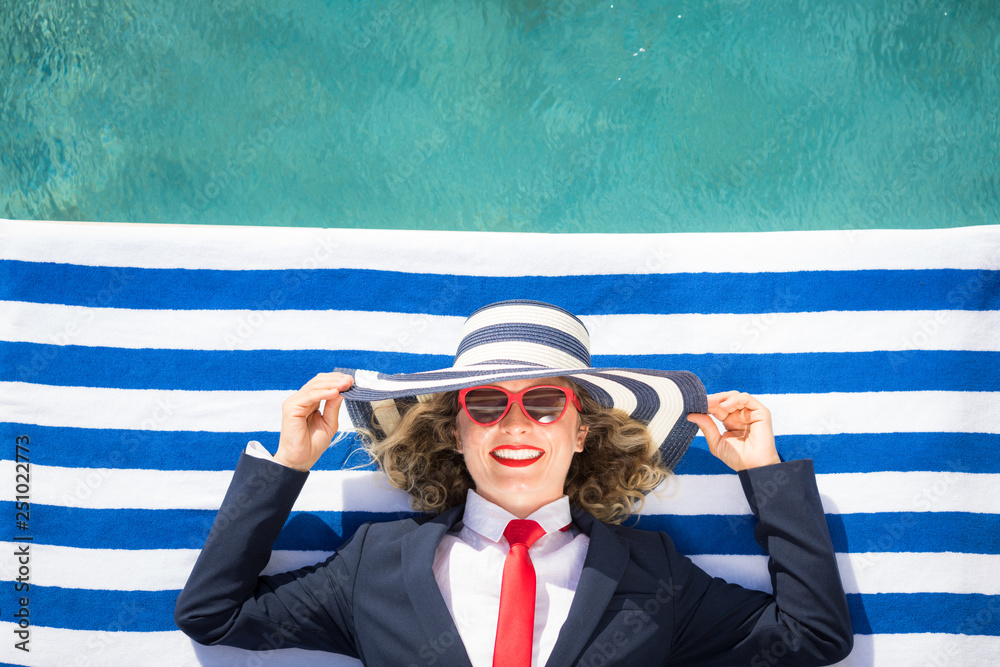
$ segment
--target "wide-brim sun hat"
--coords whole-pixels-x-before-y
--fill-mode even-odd
[[[531,378],[564,377],[574,381],[602,406],[619,409],[646,425],[665,465],[673,469],[687,450],[698,428],[686,419],[689,412],[704,413],[707,409],[706,391],[700,380],[691,372],[591,366],[589,332],[581,320],[563,308],[539,301],[507,300],[484,306],[469,316],[464,324],[453,366],[444,369],[404,374],[387,374],[357,369],[337,369],[354,377],[353,387],[343,393],[346,409],[355,427],[392,434],[406,406],[431,395],[470,387]]]

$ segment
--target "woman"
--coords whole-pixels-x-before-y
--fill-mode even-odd
[[[242,457],[208,541],[176,606],[177,625],[197,641],[260,649],[295,646],[352,655],[371,665],[829,664],[845,657],[853,645],[848,612],[810,461],[779,462],[767,409],[752,397],[732,391],[706,398],[698,380],[686,372],[590,368],[587,329],[571,314],[548,303],[513,301],[486,306],[467,319],[453,368],[395,377],[356,371],[319,374],[285,402],[278,450],[273,459],[259,450]],[[714,454],[737,472],[758,520],[757,539],[769,550],[774,595],[748,590],[712,578],[676,552],[668,535],[617,526],[664,477],[689,445],[697,424]],[[272,577],[258,576],[306,476],[336,434],[344,414],[369,435],[369,450],[395,485],[411,493],[415,505],[436,517],[363,526],[336,554],[317,566]],[[728,429],[721,435],[708,413]]]

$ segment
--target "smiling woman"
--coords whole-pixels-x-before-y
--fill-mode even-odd
[[[528,444],[511,443],[521,432],[564,424],[571,436],[584,435],[583,445],[573,444],[574,455],[570,458],[557,495],[566,494],[573,505],[583,508],[602,521],[619,523],[641,508],[646,493],[657,487],[670,472],[662,462],[659,449],[644,425],[621,410],[602,406],[577,384],[565,378],[542,378],[495,385],[505,399],[506,415],[491,424],[479,426],[461,406],[461,394],[477,388],[436,394],[406,407],[398,426],[387,436],[379,428],[366,431],[369,453],[393,484],[411,495],[414,508],[429,514],[436,514],[465,502],[468,490],[474,487],[481,495],[490,478],[473,479],[472,470],[485,471],[496,466],[517,467],[540,463],[544,449]],[[579,409],[570,401],[564,404],[565,415],[551,424],[532,423],[514,404],[508,403],[501,390],[521,384],[532,388],[554,383],[573,390]],[[505,434],[509,442],[499,441],[483,464],[477,459],[470,461],[460,442],[475,445],[489,432]],[[469,436],[458,436],[463,427]]]
[[[579,319],[559,307],[532,301],[505,301],[482,308],[467,319],[452,368],[391,377],[355,369],[319,374],[284,402],[279,451],[273,456],[251,447],[241,459],[217,522],[176,605],[177,625],[199,642],[260,649],[262,634],[279,632],[282,644],[354,656],[371,665],[409,664],[432,644],[442,664],[526,667],[532,664],[749,664],[780,655],[779,664],[820,665],[843,659],[852,647],[850,618],[810,461],[779,462],[768,411],[753,397],[733,391],[707,397],[699,380],[688,372],[590,367],[589,334]],[[773,594],[744,589],[711,577],[676,551],[668,535],[617,526],[667,474],[689,445],[698,424],[714,454],[738,472],[751,507],[761,522],[756,534],[770,554]],[[392,483],[412,494],[415,506],[437,516],[364,526],[323,564],[275,576],[259,576],[306,476],[338,431],[342,405]],[[721,434],[709,414],[727,428]]]

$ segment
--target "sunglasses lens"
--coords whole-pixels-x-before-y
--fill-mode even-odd
[[[522,396],[523,408],[529,417],[542,424],[550,424],[555,422],[563,415],[567,401],[567,395],[564,390],[554,387],[538,387],[526,391]],[[493,424],[502,418],[508,406],[508,394],[499,389],[490,387],[479,387],[466,392],[464,400],[467,414],[474,421],[482,425]]]
[[[526,410],[531,417],[542,424],[554,423],[562,414],[566,405],[566,395],[561,389],[544,387],[530,390],[523,395],[523,403]]]
[[[493,388],[476,388],[465,395],[465,404],[469,417],[474,421],[480,424],[490,424],[500,419],[507,406],[507,395],[503,392]]]

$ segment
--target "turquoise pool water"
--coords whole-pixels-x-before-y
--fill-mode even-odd
[[[0,218],[530,231],[707,231],[950,226],[997,223],[1000,206],[1000,8],[996,1],[858,0],[620,2],[497,0],[401,2],[218,0],[67,2],[17,0],[0,8]]]

